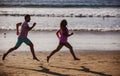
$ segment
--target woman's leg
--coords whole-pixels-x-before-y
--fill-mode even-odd
[[[79,60],[81,59],[77,58],[73,50],[73,48],[68,42],[64,44],[66,45],[65,46],[70,49],[70,51],[74,59],[75,60]]]
[[[63,44],[60,44],[60,42],[56,49],[51,52],[49,56],[47,56],[47,62],[49,62],[49,60],[51,57],[53,55],[60,50],[63,46]]]

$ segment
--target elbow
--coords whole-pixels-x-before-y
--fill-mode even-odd
[[[23,23],[17,23],[16,26],[19,26]]]
[[[16,24],[16,28],[18,28],[18,26],[20,25]]]
[[[18,27],[18,24],[16,24],[16,27]]]

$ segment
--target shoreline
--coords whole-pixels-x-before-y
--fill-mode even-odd
[[[109,33],[113,33],[111,32],[116,33],[118,32],[119,34],[120,30],[119,29],[115,30],[109,29],[108,30],[104,29],[76,29],[72,30],[74,29],[69,29],[69,31],[78,32],[86,33],[87,32],[94,33],[95,32],[106,33],[104,32]],[[55,32],[59,29],[37,29],[39,30],[34,29],[29,32]],[[16,31],[16,29],[0,29],[0,33],[3,32],[7,32],[8,31],[13,32],[11,31]]]

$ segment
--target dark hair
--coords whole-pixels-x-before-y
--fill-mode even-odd
[[[28,13],[27,16],[26,14],[24,18],[26,19],[27,17],[31,17],[30,16]]]
[[[62,31],[66,32],[66,28],[67,22],[65,19],[63,19],[60,24],[60,29],[61,27]]]

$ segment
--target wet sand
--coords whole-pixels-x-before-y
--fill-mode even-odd
[[[36,53],[37,57],[41,60],[39,62],[34,60],[32,60],[32,56],[30,52],[25,51],[19,52],[21,51],[16,51],[9,54],[7,58],[6,56],[6,60],[2,61],[1,59],[3,54],[5,51],[0,51],[0,76],[120,76],[120,51],[97,51],[81,52],[77,51],[75,52],[76,54],[81,60],[77,61],[74,61],[69,51],[59,52],[54,55],[51,59],[49,63],[46,62],[46,58],[48,54],[49,56],[50,51],[48,52],[40,51],[42,52],[37,51]]]
[[[86,50],[91,51],[95,50],[96,51],[111,51],[115,50],[113,51],[119,50],[120,52],[120,32],[114,31],[115,32],[111,31],[103,32],[97,31],[99,32],[95,31],[73,31],[74,33],[74,35],[69,37],[68,40],[68,42],[72,45],[74,50],[76,51],[77,50],[81,51]],[[32,41],[33,45],[34,43],[35,51],[51,51],[55,49],[59,43],[59,41],[56,35],[56,31],[30,31],[28,35],[28,38]],[[1,46],[0,50],[7,50],[12,47],[15,46],[16,42],[17,42],[18,36],[17,37],[16,32],[15,30],[11,30],[7,31],[0,30],[0,46]],[[19,49],[16,50],[19,51],[25,51],[29,50],[29,47],[25,46],[27,45],[23,43],[19,48]],[[66,48],[62,48],[63,52],[65,50],[69,50]],[[71,30],[70,33],[72,32]],[[49,45],[50,44],[52,45]]]

